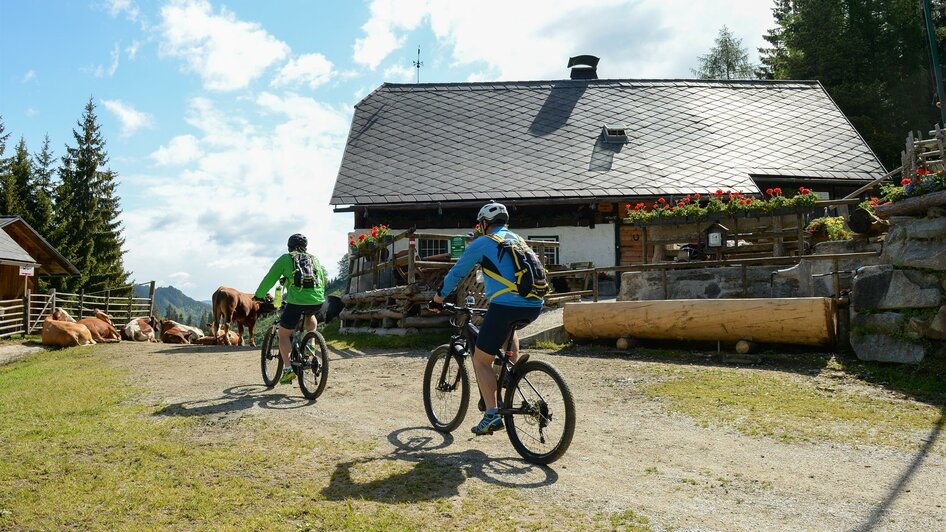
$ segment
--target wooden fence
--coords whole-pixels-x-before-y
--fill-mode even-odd
[[[68,293],[51,290],[49,294],[32,293],[28,292],[23,298],[0,301],[0,339],[18,334],[38,334],[43,321],[57,307],[65,310],[75,319],[92,316],[97,309],[111,315],[115,323],[124,323],[135,317],[152,315],[155,286],[155,281],[139,285],[128,285],[95,292]],[[148,297],[135,297],[134,288],[142,285],[150,286]]]

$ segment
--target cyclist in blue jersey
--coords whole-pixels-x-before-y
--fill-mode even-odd
[[[477,223],[483,235],[473,240],[456,263],[447,274],[442,285],[433,298],[435,305],[442,305],[444,298],[450,295],[475,265],[480,264],[484,271],[485,291],[489,304],[477,337],[473,363],[478,385],[486,407],[484,418],[470,430],[477,435],[488,434],[504,428],[497,406],[497,380],[492,368],[493,359],[500,354],[513,323],[521,321],[532,322],[540,314],[544,301],[541,297],[523,297],[515,290],[510,290],[509,285],[491,277],[495,274],[509,281],[515,281],[513,261],[507,255],[505,260],[500,260],[498,243],[487,236],[494,234],[506,240],[513,240],[521,238],[508,229],[509,213],[504,205],[491,201],[482,207],[477,216]],[[514,335],[509,357],[514,362],[518,355],[518,338]]]

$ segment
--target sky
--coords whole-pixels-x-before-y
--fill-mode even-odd
[[[420,47],[420,82],[449,82],[568,79],[567,59],[585,53],[600,57],[598,76],[610,79],[692,79],[699,55],[707,53],[723,24],[735,33],[756,63],[763,34],[774,25],[769,0],[584,0],[580,1],[340,0],[238,0],[223,2],[204,0],[36,0],[0,2],[0,115],[10,135],[5,156],[9,156],[22,136],[32,154],[38,152],[46,134],[57,159],[75,142],[72,135],[90,98],[95,105],[113,171],[118,173],[126,267],[134,281],[175,286],[196,300],[207,300],[220,284],[252,293],[293,232],[301,232],[309,238],[309,248],[334,276],[354,223],[351,213],[335,213],[329,204],[355,105],[383,83],[416,83],[419,70],[413,67]]]

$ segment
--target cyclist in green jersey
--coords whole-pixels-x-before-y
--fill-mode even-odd
[[[290,364],[291,342],[291,335],[303,314],[306,316],[305,325],[306,331],[315,331],[318,324],[316,314],[325,300],[324,289],[326,281],[326,272],[315,256],[307,252],[307,239],[303,234],[292,234],[288,241],[288,251],[275,261],[255,292],[255,299],[262,299],[281,277],[288,279],[285,298],[285,306],[279,324],[278,334],[279,340],[279,351],[284,363],[284,369],[280,383],[288,385],[296,376]]]

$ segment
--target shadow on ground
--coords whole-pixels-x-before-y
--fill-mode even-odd
[[[317,400],[309,400],[301,397],[272,392],[263,385],[240,385],[225,389],[220,397],[210,399],[187,401],[166,405],[152,415],[159,416],[212,416],[229,415],[256,407],[268,409],[283,410],[299,408],[314,404]]]
[[[366,499],[386,503],[412,502],[453,497],[459,493],[459,487],[468,478],[476,478],[494,486],[525,489],[548,486],[558,481],[558,474],[550,467],[530,464],[518,458],[491,458],[481,451],[473,449],[457,452],[444,452],[454,441],[452,434],[442,433],[428,427],[409,427],[389,433],[388,440],[395,449],[387,456],[349,461],[338,464],[322,494],[328,500]],[[362,481],[357,478],[360,471],[384,471],[385,467],[400,470],[383,478]],[[406,472],[399,469],[404,462],[412,464]]]

